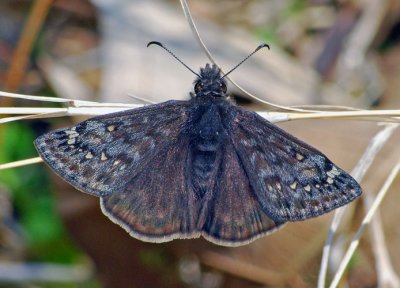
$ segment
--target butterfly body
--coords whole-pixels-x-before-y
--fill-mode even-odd
[[[209,240],[222,245],[234,246],[246,244],[281,227],[286,221],[299,221],[326,213],[353,200],[361,194],[361,188],[351,176],[335,165],[319,151],[294,137],[252,112],[239,107],[228,101],[226,95],[226,83],[217,66],[205,65],[195,83],[192,98],[187,101],[171,101],[89,119],[72,127],[54,131],[41,136],[34,142],[42,158],[58,175],[81,191],[100,197],[103,212],[135,237],[145,241],[162,242],[180,238],[193,238],[202,236]]]
[[[206,192],[212,184],[214,178],[215,171],[214,167],[217,166],[220,159],[220,149],[223,144],[224,138],[221,120],[218,111],[217,112],[218,107],[212,104],[211,104],[208,110],[204,111],[200,116],[199,122],[192,122],[194,127],[189,130],[193,131],[190,136],[190,149],[191,153],[190,157],[191,161],[190,165],[192,168],[192,184],[197,195],[201,198]]]

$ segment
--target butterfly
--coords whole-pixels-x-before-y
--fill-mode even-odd
[[[321,152],[284,131],[253,112],[237,106],[228,100],[225,76],[216,65],[206,65],[198,74],[189,68],[197,77],[191,99],[186,101],[174,100],[92,118],[71,127],[52,131],[37,138],[34,143],[41,157],[59,176],[79,190],[100,198],[102,211],[114,222],[120,225],[135,238],[151,242],[164,242],[179,238],[196,238],[201,236],[214,243],[226,246],[237,246],[249,243],[276,230],[289,221],[299,221],[321,215],[352,201],[362,193],[360,186],[350,175],[333,163]],[[150,42],[162,47],[176,57],[159,42]]]

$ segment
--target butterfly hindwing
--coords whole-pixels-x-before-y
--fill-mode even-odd
[[[123,189],[128,181],[145,167],[157,153],[172,141],[181,131],[187,120],[187,101],[169,101],[158,105],[151,105],[136,109],[96,117],[82,122],[72,127],[53,131],[38,137],[35,141],[35,146],[46,163],[59,175],[65,180],[81,191],[98,196],[104,196]]]
[[[236,115],[229,122],[228,129],[236,151],[242,163],[259,202],[269,216],[276,221],[297,221],[320,215],[328,212],[351,201],[361,194],[361,189],[357,182],[347,173],[335,165],[322,153],[272,124],[255,113],[237,107]]]
[[[192,187],[187,181],[186,172],[190,164],[188,160],[189,154],[189,138],[179,136],[177,140],[171,142],[156,154],[154,158],[141,171],[125,184],[123,189],[101,198],[102,211],[115,222],[125,228],[131,235],[144,241],[163,242],[178,238],[193,238],[201,236],[197,224],[199,209]]]
[[[212,196],[207,205],[206,220],[203,227],[203,234],[205,238],[221,245],[234,246],[242,245],[273,232],[279,228],[283,223],[272,219],[264,212],[249,182],[249,180],[231,141],[228,139],[222,148],[222,155],[218,171],[216,184],[212,192]]]

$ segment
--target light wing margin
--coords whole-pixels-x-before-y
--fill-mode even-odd
[[[191,186],[187,181],[187,171],[190,164],[189,155],[189,138],[181,137],[160,150],[148,165],[125,185],[125,189],[100,198],[102,210],[111,220],[120,225],[134,237],[149,242],[164,242],[179,238],[198,238],[201,233],[198,227],[199,203],[196,198]]]

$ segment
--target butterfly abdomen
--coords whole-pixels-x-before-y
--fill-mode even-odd
[[[202,108],[195,112],[194,123],[195,129],[193,129],[194,132],[191,136],[191,143],[192,179],[192,184],[197,195],[201,198],[203,197],[205,193],[213,187],[212,179],[215,179],[215,174],[219,164],[219,152],[224,140],[224,132],[219,111],[218,106],[214,104],[210,104],[206,103]]]

